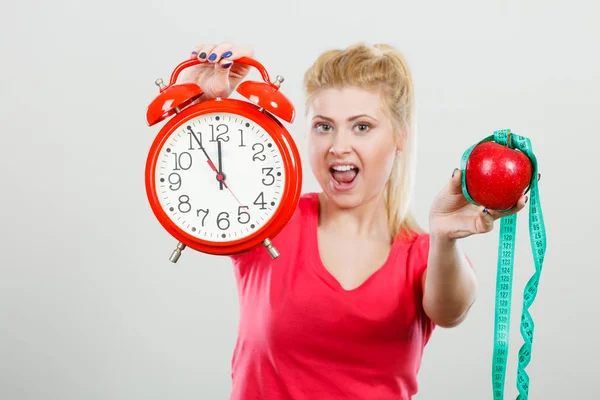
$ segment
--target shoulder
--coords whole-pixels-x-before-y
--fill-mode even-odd
[[[302,223],[305,219],[318,217],[319,209],[319,202],[318,193],[314,192],[308,192],[301,195],[297,206],[295,211],[290,220],[286,226],[287,227],[294,223]]]
[[[396,247],[402,251],[409,253],[413,257],[421,258],[424,256],[426,257],[429,250],[430,242],[430,237],[429,233],[425,232],[413,232],[406,234],[399,234],[394,241],[394,247]]]
[[[418,288],[428,263],[430,243],[430,235],[425,232],[411,232],[413,233],[399,235],[395,240],[394,244],[396,256],[396,262],[406,265],[404,269],[407,281],[415,283]]]
[[[429,338],[435,326],[425,312],[422,305],[423,293],[423,282],[428,265],[430,245],[430,233],[420,232],[406,236],[397,238],[395,245],[397,247],[396,254],[396,262],[403,265],[399,269],[404,271],[404,276],[403,287],[410,295],[414,302],[416,315],[421,322],[424,337],[426,343]]]
[[[273,240],[286,240],[292,237],[296,237],[300,232],[309,226],[318,219],[319,205],[318,193],[312,192],[308,192],[301,195],[297,205],[290,219],[283,228]]]
[[[271,240],[278,249],[293,240],[300,240],[303,235],[310,230],[313,222],[317,220],[319,211],[318,198],[318,193],[314,192],[308,192],[302,194],[296,207],[290,219],[278,234]],[[231,257],[235,262],[239,262],[243,260],[257,256],[257,252],[263,254],[262,250],[262,245],[259,245],[254,248],[243,253],[232,255]],[[287,205],[283,204],[280,206],[284,207]]]

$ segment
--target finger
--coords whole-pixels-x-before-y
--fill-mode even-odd
[[[220,65],[215,65],[215,72],[223,72],[227,71],[228,76],[229,71],[233,71],[234,61],[243,57],[251,58],[254,54],[253,47],[249,45],[243,46],[234,46],[230,48],[221,54],[221,58],[218,64]],[[236,72],[240,73],[244,73],[250,66],[243,64],[237,64]]]
[[[211,43],[207,43],[209,44],[202,44],[197,46],[194,50],[196,52],[197,56],[198,59],[203,62],[207,61],[207,59],[209,55],[215,47],[215,45]]]
[[[182,82],[192,82],[197,83],[196,81],[200,72],[205,67],[205,63],[201,62],[200,64],[191,66],[191,67],[185,69],[182,74]],[[197,58],[203,62],[206,57],[206,51],[211,49],[215,46],[211,44],[200,44],[193,47],[190,53],[190,59]],[[204,55],[204,59],[202,59],[201,55]]]
[[[220,74],[229,75],[229,73],[230,69],[234,62],[231,60],[227,58],[223,58],[216,66],[215,64],[215,72]]]
[[[210,52],[207,52],[208,55],[206,60],[210,63],[217,64],[223,59],[221,58],[226,58],[231,57],[232,53],[231,49],[235,46],[230,42],[224,42],[219,44],[210,50]]]
[[[462,172],[459,168],[455,168],[453,171],[450,181],[449,186],[449,193],[455,195],[461,194],[462,192]]]
[[[233,62],[225,58],[215,65],[215,73],[212,79],[212,88],[213,92],[216,96],[221,97],[226,93],[227,93],[230,87],[229,79],[229,75]]]
[[[479,233],[485,233],[489,232],[493,230],[495,220],[497,219],[493,212],[484,207],[480,207],[480,215],[476,222],[477,225],[475,230]]]
[[[213,78],[213,91],[217,94],[225,93],[232,88],[230,88],[230,74],[232,71],[234,65],[234,61],[242,57],[253,57],[253,49],[250,45],[244,46],[232,46],[228,43],[215,47],[213,52],[218,54],[221,50],[225,50],[220,57],[220,61],[215,64],[215,74]],[[238,64],[234,76],[237,77],[246,73],[250,66],[242,64]]]
[[[254,50],[252,46],[248,45],[243,45],[239,46],[235,46],[229,50],[233,53],[228,57],[227,58],[231,60],[235,60],[243,57],[252,58],[254,55]]]
[[[487,210],[488,213],[495,219],[497,219],[515,214],[522,210],[526,205],[528,201],[528,196],[524,195],[522,195],[519,199],[516,205],[508,211],[506,212],[491,210]]]
[[[211,83],[211,89],[215,96],[220,97],[225,96],[229,91],[230,87],[229,78],[229,74],[232,63],[229,59],[233,54],[232,49],[234,49],[234,45],[229,42],[224,42],[211,49],[210,53],[207,58],[208,63],[214,65],[214,74]]]
[[[495,220],[507,214],[494,210],[491,210],[485,207],[480,207],[480,212],[488,215]]]
[[[515,214],[524,209],[528,201],[528,196],[524,195],[522,195],[519,199],[516,205],[507,213],[504,215],[510,215]]]
[[[198,58],[204,60],[206,59],[206,52],[211,50],[215,46],[214,44],[206,43],[200,43],[202,44],[195,45],[190,53],[190,58]],[[202,58],[198,56],[203,53],[204,53]]]

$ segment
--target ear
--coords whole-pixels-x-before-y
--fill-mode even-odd
[[[396,134],[395,146],[396,150],[396,154],[399,154],[404,149],[405,143],[407,139],[407,133],[405,129],[399,129]]]

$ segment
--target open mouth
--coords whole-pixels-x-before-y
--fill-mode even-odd
[[[350,186],[355,180],[359,173],[359,168],[352,164],[346,164],[344,165],[336,165],[330,168],[330,172],[333,180],[337,186],[344,187]]]

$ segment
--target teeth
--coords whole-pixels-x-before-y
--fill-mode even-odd
[[[352,169],[355,169],[356,167],[352,165],[337,165],[333,167],[334,170],[339,171],[348,171]]]

